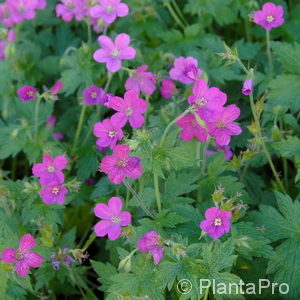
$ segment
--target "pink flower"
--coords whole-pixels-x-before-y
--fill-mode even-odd
[[[50,91],[50,94],[54,95],[58,94],[61,90],[63,86],[63,82],[61,81],[57,81],[53,86]]]
[[[102,100],[105,94],[103,89],[98,87],[94,85],[92,85],[84,90],[83,92],[84,102],[87,105],[93,105],[98,104],[103,101]]]
[[[59,0],[62,2],[59,4],[57,4],[55,10],[56,10],[56,14],[57,16],[62,18],[65,22],[71,21],[74,17],[77,21],[81,21],[85,15],[85,3],[81,0]]]
[[[38,3],[36,9],[42,10],[46,8],[47,4],[46,0],[38,0]]]
[[[15,263],[15,270],[18,276],[23,277],[27,276],[29,272],[30,268],[37,268],[41,265],[44,260],[45,259],[35,252],[29,251],[36,246],[36,242],[34,238],[31,234],[25,234],[20,240],[19,244],[19,248],[16,250],[12,248],[7,248],[2,251],[2,259],[6,264],[11,264]]]
[[[129,9],[127,5],[123,3],[121,3],[121,0],[99,0],[97,1],[101,4],[95,6],[90,9],[90,15],[94,18],[102,18],[105,22],[109,24],[113,23],[116,19],[118,17],[124,17],[128,15]]]
[[[64,136],[62,133],[56,132],[57,133],[53,133],[53,138],[60,141],[61,140],[65,137]]]
[[[116,96],[111,98],[109,102],[109,107],[117,111],[111,118],[112,124],[120,128],[124,127],[128,120],[132,128],[140,128],[144,123],[144,116],[142,115],[147,109],[147,102],[144,100],[139,98],[139,94],[136,92],[131,90],[126,92],[123,99]]]
[[[35,11],[38,5],[38,0],[6,0],[10,11],[12,20],[16,23],[19,23],[26,19],[29,20],[33,19],[35,17],[36,13]]]
[[[62,205],[65,201],[65,196],[68,192],[68,190],[63,186],[59,184],[51,184],[51,185],[44,187],[39,193],[45,204],[49,204],[49,205],[58,203],[56,204]]]
[[[180,138],[185,141],[189,141],[193,139],[194,137],[198,139],[201,142],[206,142],[208,135],[207,130],[203,127],[199,125],[194,115],[192,114],[188,114],[190,115],[186,115],[176,122],[178,126],[182,127],[182,129],[180,133]],[[199,112],[198,114],[200,119],[201,119]]]
[[[99,138],[96,143],[98,147],[108,147],[108,146],[112,149],[113,149],[117,142],[123,138],[123,132],[121,128],[113,125],[110,119],[106,119],[101,122],[99,122],[94,125],[93,132],[95,136]]]
[[[5,51],[7,44],[5,41],[1,40],[0,41],[0,60],[5,60],[6,58]]]
[[[42,163],[38,163],[33,166],[32,171],[34,176],[40,177],[40,184],[43,186],[48,186],[52,184],[59,184],[64,182],[64,174],[60,171],[65,168],[68,162],[65,156],[63,155],[58,156],[54,158],[48,155],[44,155],[43,157],[43,161]]]
[[[130,36],[124,33],[120,33],[122,34],[117,35],[114,41],[114,43],[108,36],[102,35],[98,38],[98,42],[102,48],[95,51],[93,56],[94,60],[100,63],[106,63],[107,70],[110,72],[117,72],[121,68],[122,60],[129,60],[133,59],[136,55],[136,50],[133,48],[128,46],[130,42]]]
[[[100,167],[100,171],[107,173],[110,181],[116,184],[120,184],[124,180],[126,176],[132,178],[139,178],[142,174],[142,168],[140,165],[140,158],[136,157],[129,157],[130,150],[129,146],[125,145],[116,145],[113,151],[113,156],[105,156],[102,160]]]
[[[248,96],[252,94],[253,90],[253,80],[251,79],[247,79],[249,80],[245,80],[243,85],[242,92],[244,95]]]
[[[207,83],[205,80],[201,79],[195,82],[192,90],[193,94],[193,95],[188,97],[188,102],[190,105],[194,105],[200,108],[205,108],[211,110],[217,110],[223,107],[227,100],[227,95],[219,90],[218,88],[214,87],[209,88]]]
[[[241,134],[242,130],[239,125],[232,122],[239,117],[240,113],[240,109],[236,105],[232,104],[218,111],[214,111],[212,115],[206,120],[205,120],[207,125],[208,131],[211,136],[215,137],[216,143],[222,146],[230,144],[231,135],[237,135]]]
[[[190,57],[184,58],[186,57],[178,57],[174,62],[174,67],[170,70],[169,74],[172,79],[175,80],[179,81],[184,84],[190,84],[194,82],[201,74],[202,73],[201,69],[197,68],[198,64],[198,62],[196,58]]]
[[[211,207],[206,210],[205,215],[206,220],[204,220],[200,223],[199,227],[205,232],[209,234],[212,238],[218,238],[222,236],[224,234],[229,232],[230,230],[230,225],[231,227],[230,221],[232,217],[232,213],[229,211],[222,210],[217,207]]]
[[[139,94],[141,90],[144,94],[150,95],[155,91],[156,87],[156,80],[155,75],[151,72],[144,72],[148,69],[148,65],[142,65],[136,69],[132,76],[128,78],[125,84],[125,89],[128,90],[133,90],[138,92]]]
[[[108,205],[101,203],[97,204],[94,210],[94,214],[99,218],[104,220],[98,222],[95,226],[94,231],[98,237],[102,237],[108,235],[109,240],[115,240],[119,238],[121,234],[121,227],[128,226],[131,222],[131,216],[130,212],[122,211],[122,200],[118,197],[113,197],[108,200]]]
[[[150,231],[142,236],[137,242],[137,246],[140,252],[150,252],[154,260],[154,264],[159,264],[162,258],[163,258],[164,250],[162,247],[161,238],[158,234],[157,231]]]
[[[33,87],[28,85],[23,86],[23,87],[18,89],[17,93],[19,98],[20,98],[25,102],[36,99],[37,94],[38,90]]]
[[[282,6],[280,5],[276,5],[272,2],[268,2],[263,5],[262,10],[257,11],[253,14],[253,18],[254,22],[255,23],[263,27],[264,29],[269,30],[280,26],[284,23],[284,19],[283,17],[284,11]]]
[[[0,21],[1,21],[3,26],[6,27],[10,27],[14,26],[15,23],[12,18],[12,14],[9,8],[8,3],[4,2],[6,3],[0,3]]]
[[[54,128],[57,120],[56,116],[52,115],[50,115],[48,119],[46,121],[46,125],[50,127],[50,128]]]
[[[176,90],[176,87],[174,81],[168,78],[164,78],[162,81],[162,86],[160,90],[161,96],[167,99],[171,98],[175,94]]]

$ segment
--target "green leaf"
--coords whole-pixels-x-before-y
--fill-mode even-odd
[[[285,71],[296,74],[300,74],[300,44],[296,43],[293,44],[281,42],[272,42],[271,45],[274,55],[282,64]]]

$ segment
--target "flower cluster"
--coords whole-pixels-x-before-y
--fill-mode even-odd
[[[214,138],[216,143],[216,148],[228,145],[230,142],[232,135],[239,135],[242,131],[239,125],[233,122],[240,116],[240,109],[234,104],[225,107],[227,100],[227,95],[215,87],[209,87],[207,82],[203,79],[198,77],[202,74],[202,70],[198,68],[198,61],[192,57],[185,58],[183,57],[179,57],[174,61],[174,65],[170,72],[170,77],[173,79],[185,84],[189,84],[194,83],[192,90],[192,95],[188,97],[188,103],[192,108],[190,113],[181,118],[179,117],[176,124],[181,127],[180,138],[186,141],[191,141],[194,137],[201,142],[206,142],[209,137]],[[174,90],[174,86],[170,88]]]
[[[91,26],[93,26],[94,31],[98,33],[102,31],[115,21],[117,17],[124,17],[129,14],[129,9],[127,5],[119,0],[100,0],[96,1],[84,0],[60,0],[60,3],[56,5],[56,15],[62,18],[65,22],[69,22],[74,19],[78,21],[87,20]]]
[[[22,22],[25,20],[31,20],[35,18],[37,10],[41,10],[45,8],[47,3],[46,0],[6,0],[5,2],[0,4],[0,21],[4,27],[12,27],[17,24]]]
[[[65,201],[65,196],[68,192],[67,188],[62,185],[65,179],[62,170],[66,167],[68,163],[67,158],[63,155],[58,156],[54,158],[48,155],[43,155],[43,162],[35,164],[32,168],[33,175],[39,177],[39,182],[43,187],[41,191],[40,190],[40,195],[43,200],[44,204],[53,204],[58,203],[56,204],[62,205]]]
[[[34,238],[31,234],[25,234],[20,240],[18,249],[16,250],[12,248],[7,248],[3,250],[1,255],[2,261],[8,264],[15,264],[15,270],[18,276],[23,277],[27,276],[29,272],[30,268],[37,268],[41,265],[44,260],[38,253],[30,251],[36,246],[36,242]]]

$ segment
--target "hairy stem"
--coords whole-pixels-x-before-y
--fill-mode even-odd
[[[86,109],[86,105],[83,104],[81,110],[80,116],[77,128],[76,133],[74,140],[74,141],[72,148],[72,153],[76,148],[77,144],[82,128],[85,115]]]
[[[170,3],[171,2],[167,1],[166,0],[165,5],[169,12],[172,17],[177,24],[183,29],[186,27],[184,25],[178,16],[177,15]]]
[[[270,31],[268,30],[266,30],[266,39],[267,49],[267,53],[269,66],[269,70],[271,77],[273,74],[273,62],[271,53],[270,42]]]
[[[34,134],[34,141],[37,137],[38,129],[38,122],[39,112],[39,108],[41,100],[41,98],[39,95],[36,101],[35,110],[35,119]]]
[[[154,218],[154,216],[145,205],[142,200],[141,200],[139,196],[135,191],[130,185],[127,181],[128,180],[124,179],[123,182],[126,187],[133,195],[139,204],[142,209],[149,217]]]
[[[158,176],[155,172],[153,175],[154,182],[155,194],[158,210],[159,214],[161,211],[161,200],[159,188],[159,181]]]

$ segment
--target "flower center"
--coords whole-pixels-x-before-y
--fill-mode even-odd
[[[270,15],[269,17],[268,15],[266,19],[268,23],[272,23],[274,21],[274,17]]]
[[[32,97],[34,96],[34,92],[31,90],[27,92],[27,96]]]
[[[221,218],[215,218],[214,223],[215,226],[221,226],[222,225],[222,221]]]
[[[114,224],[119,224],[121,221],[122,220],[118,217],[112,217],[111,220]]]
[[[131,107],[127,107],[125,111],[126,116],[131,116],[133,113],[134,112],[132,108]]]
[[[106,13],[110,14],[114,12],[114,7],[110,5],[109,4],[106,8]]]
[[[59,188],[58,187],[54,187],[52,190],[52,192],[53,194],[58,195],[59,191]]]
[[[207,104],[207,99],[206,101],[205,97],[200,97],[199,100],[198,98],[196,102],[197,106],[205,106],[203,105]]]
[[[92,99],[96,99],[98,95],[97,92],[91,92],[90,96]]]
[[[127,166],[127,160],[125,159],[123,160],[119,160],[117,163],[118,167],[123,167],[123,168]]]
[[[55,172],[55,168],[52,166],[48,166],[47,169],[48,172],[51,173]]]
[[[21,260],[25,257],[24,256],[21,252],[17,251],[15,255],[15,257],[17,260]]]
[[[221,121],[217,122],[217,126],[216,124],[217,128],[224,128],[225,126],[226,125],[222,122]]]
[[[116,131],[109,131],[108,134],[110,138],[112,138],[116,137],[117,133]]]
[[[115,48],[115,49],[112,50],[111,54],[113,58],[118,58],[120,55],[120,51],[119,50]]]

